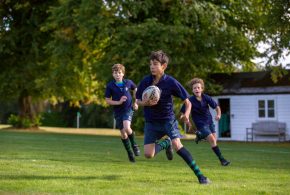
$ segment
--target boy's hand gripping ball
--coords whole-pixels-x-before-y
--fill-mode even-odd
[[[150,100],[153,100],[157,102],[159,101],[161,93],[160,89],[156,86],[154,85],[152,85],[148,87],[143,91],[142,97],[142,101],[145,101],[146,102]]]

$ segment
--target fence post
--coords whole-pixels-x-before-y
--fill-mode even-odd
[[[81,115],[80,112],[77,112],[77,128],[81,127],[80,126],[80,119]]]
[[[186,135],[187,131],[187,126],[185,122],[184,124],[184,135]]]

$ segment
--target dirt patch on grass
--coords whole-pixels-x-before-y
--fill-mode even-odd
[[[30,129],[17,129],[12,127],[8,125],[0,125],[0,130],[18,131],[25,132],[46,132],[59,133],[76,134],[80,134],[99,135],[105,135],[116,136],[120,136],[120,134],[119,130],[114,129],[98,128],[69,128],[51,127],[44,127],[42,126],[37,129],[34,128]]]
[[[42,126],[38,129],[32,128],[34,129],[15,129],[8,125],[0,125],[0,130],[4,130],[24,132],[34,132],[53,133],[58,133],[77,134],[97,135],[117,136],[120,136],[120,132],[118,129],[98,128],[71,128],[51,127],[44,127]],[[191,134],[185,134],[187,135],[182,135],[182,138],[180,139],[186,139],[193,140],[195,137],[195,135]],[[141,135],[136,135],[139,136],[143,136]]]
[[[120,131],[115,129],[96,128],[90,128],[92,129],[86,128],[64,128],[46,127],[41,127],[42,130],[46,132],[62,133],[77,134],[82,134],[99,135],[105,135],[120,136]]]

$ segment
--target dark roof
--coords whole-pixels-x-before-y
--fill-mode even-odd
[[[275,83],[273,81],[271,78],[271,71],[252,72],[230,73],[232,74],[220,73],[212,74],[211,77],[218,84],[223,85],[223,90],[220,95],[235,95],[258,94],[290,94],[290,70],[288,70],[288,74],[286,75]]]

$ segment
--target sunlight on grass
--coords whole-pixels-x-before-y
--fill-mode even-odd
[[[155,159],[146,159],[142,156],[137,158],[137,162],[133,164],[129,162],[119,137],[115,136],[81,135],[29,132],[21,132],[0,130],[0,193],[43,194],[57,194],[61,193],[70,194],[287,194],[290,190],[289,184],[290,178],[290,143],[254,143],[222,142],[220,146],[224,154],[233,163],[228,167],[222,167],[212,152],[208,144],[204,142],[197,145],[191,140],[184,140],[183,144],[190,150],[204,174],[211,179],[212,184],[206,186],[200,185],[192,172],[181,158],[175,153],[173,161],[168,161],[164,153],[160,153]],[[142,143],[142,138],[138,137],[138,143]]]

